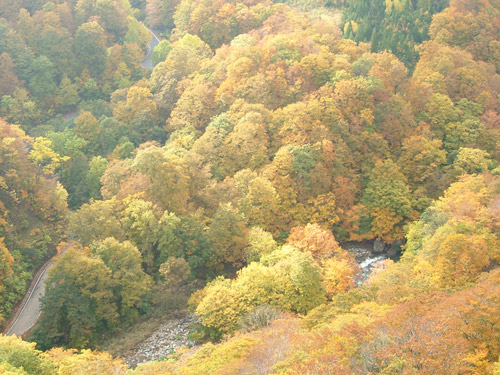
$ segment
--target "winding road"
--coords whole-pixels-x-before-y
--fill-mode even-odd
[[[22,302],[22,307],[17,312],[5,329],[3,334],[21,336],[32,328],[37,322],[41,312],[41,305],[40,298],[44,296],[45,292],[45,282],[48,276],[48,271],[52,266],[54,262],[54,257],[51,261],[47,262],[37,274]],[[146,69],[153,69],[152,56],[154,47],[158,45],[161,40],[149,29],[147,30],[152,34],[152,39],[148,47],[148,52],[142,62],[142,66]],[[76,112],[68,114],[69,119],[73,119]]]
[[[24,303],[21,308],[17,313],[12,323],[4,333],[7,335],[14,335],[21,336],[35,325],[41,313],[41,305],[40,298],[45,294],[45,281],[48,276],[48,271],[53,264],[54,258],[46,265],[33,281],[28,291],[27,297],[24,298]]]
[[[148,47],[148,51],[142,62],[142,67],[148,69],[153,69],[153,64],[152,59],[153,49],[160,43],[160,39],[155,35],[153,31],[148,28],[148,30],[152,36],[152,39]]]

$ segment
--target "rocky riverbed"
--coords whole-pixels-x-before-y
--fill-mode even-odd
[[[342,245],[342,247],[351,253],[355,258],[361,269],[360,275],[357,280],[357,285],[364,283],[367,279],[372,271],[377,265],[379,262],[389,258],[389,255],[384,253],[375,253],[373,243],[367,243],[347,243]]]
[[[195,343],[187,338],[192,324],[196,323],[196,317],[192,314],[187,314],[179,318],[173,319],[159,325],[157,329],[147,338],[128,351],[122,358],[130,368],[135,368],[138,364],[161,359],[183,346],[193,346]],[[360,284],[366,281],[372,271],[381,261],[390,257],[387,253],[375,253],[373,243],[367,242],[365,243],[345,243],[341,245],[353,255],[360,266],[361,270],[357,283]]]
[[[129,367],[134,368],[139,364],[161,359],[183,346],[193,346],[194,342],[188,339],[188,335],[192,324],[196,322],[196,317],[192,314],[188,314],[176,319],[172,319],[160,325],[151,336],[135,346],[121,357]]]

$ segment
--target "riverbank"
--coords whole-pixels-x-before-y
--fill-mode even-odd
[[[401,253],[401,249],[389,252],[385,249],[381,252],[376,249],[376,241],[366,241],[362,242],[344,242],[339,245],[353,255],[361,270],[358,279],[356,280],[358,285],[365,282],[374,268],[377,266],[378,262],[382,261],[386,259],[391,259],[395,261],[399,260]]]

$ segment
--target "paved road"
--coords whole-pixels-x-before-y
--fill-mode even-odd
[[[53,263],[50,263],[37,279],[32,282],[35,283],[29,296],[12,325],[6,333],[8,335],[15,335],[20,336],[34,326],[40,315],[40,309],[41,307],[40,298],[44,296],[45,292],[45,281],[48,276],[48,271]],[[152,58],[152,54],[154,47],[158,45],[160,41],[158,37],[150,30],[148,29],[152,36],[152,39],[149,45],[147,54],[142,62],[142,66],[147,69],[153,69]],[[72,112],[64,116],[68,119],[74,119],[76,112]]]
[[[69,112],[62,115],[63,119],[67,121],[71,121],[76,119],[79,115],[80,110],[74,110],[76,111]]]
[[[9,335],[15,335],[20,336],[30,329],[37,321],[40,315],[40,310],[41,306],[40,299],[45,293],[45,281],[48,276],[48,271],[53,263],[50,263],[40,275],[37,280],[34,280],[35,285],[30,294],[30,295],[23,306],[14,322],[6,334]]]
[[[153,69],[152,57],[153,49],[160,43],[160,39],[154,34],[152,30],[148,29],[148,30],[152,36],[152,39],[148,47],[148,52],[142,62],[142,67],[146,68],[147,69]]]

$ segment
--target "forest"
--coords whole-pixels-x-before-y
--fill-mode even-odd
[[[500,375],[500,2],[496,0],[76,0],[14,0],[0,5],[0,276],[0,323],[7,327],[38,269],[55,256],[46,284],[41,314],[36,326],[23,339],[0,334],[0,374],[30,374],[248,374],[365,374]],[[189,336],[197,344],[180,348],[163,358],[132,368],[106,350],[106,341],[125,331],[132,331],[153,316],[165,319],[186,312],[196,317]],[[379,262],[365,281],[360,278],[360,264],[343,244],[376,243],[384,252],[397,255]],[[151,56],[153,69],[144,68],[144,56]],[[162,40],[151,50],[152,32]]]

